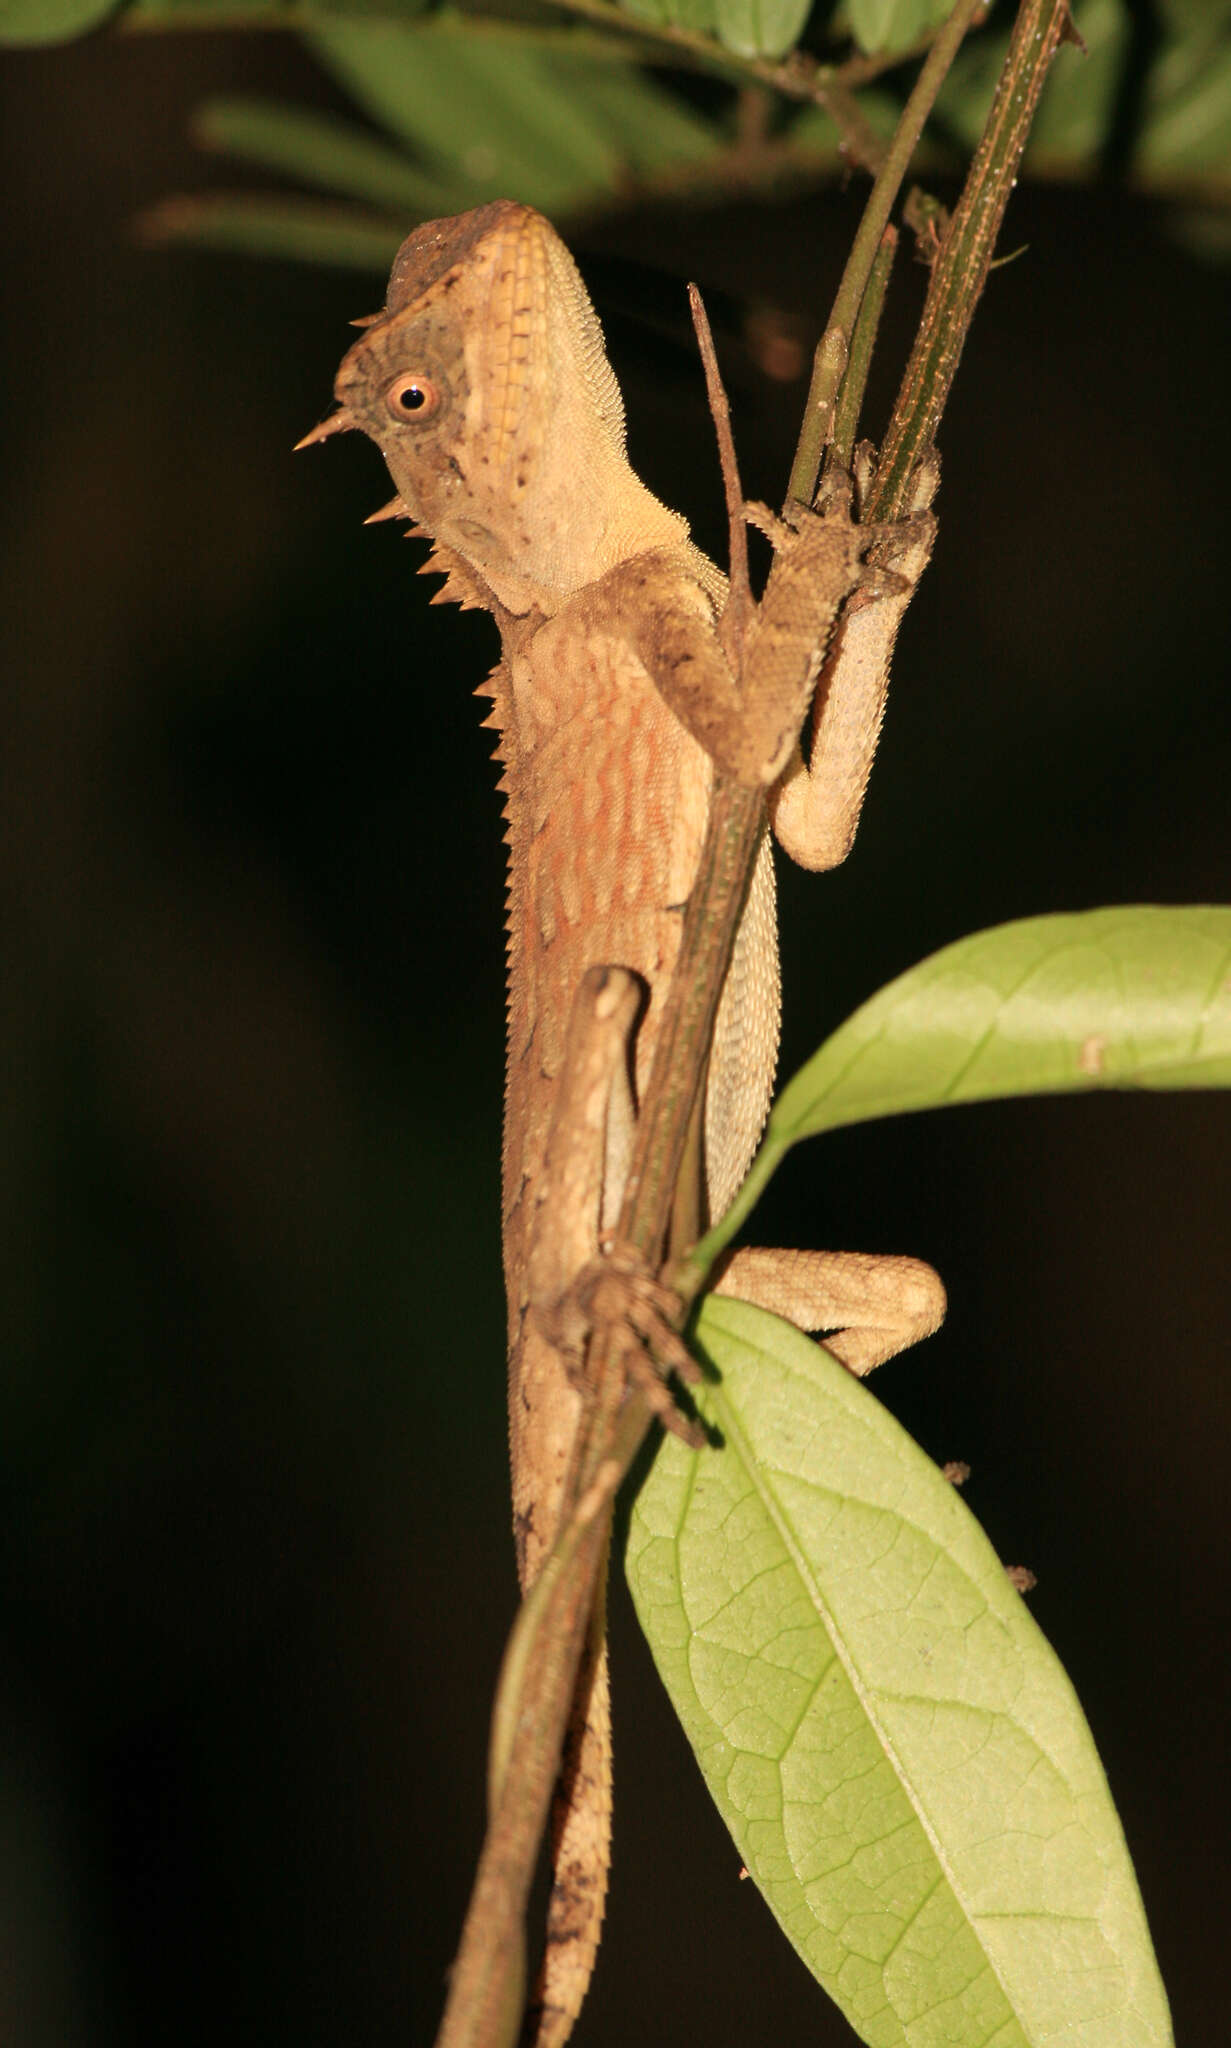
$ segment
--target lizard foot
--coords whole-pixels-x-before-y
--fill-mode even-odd
[[[661,1423],[693,1448],[701,1448],[708,1440],[704,1429],[681,1410],[667,1382],[671,1373],[690,1385],[703,1381],[704,1373],[680,1336],[677,1325],[682,1311],[679,1296],[653,1274],[634,1247],[604,1236],[600,1254],[585,1265],[571,1290],[575,1312],[580,1309],[590,1333],[603,1332],[613,1339],[628,1383],[636,1388]],[[569,1373],[577,1383],[585,1384],[585,1366],[579,1362]],[[580,1361],[583,1354],[579,1348],[571,1354]]]

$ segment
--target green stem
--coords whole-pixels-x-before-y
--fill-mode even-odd
[[[895,520],[906,512],[914,470],[934,439],[987,274],[1042,87],[1059,44],[1070,30],[1069,0],[1023,0],[989,115],[961,195],[935,260],[921,321],[884,442],[875,485],[862,515],[869,520]]]
[[[846,374],[842,381],[835,409],[833,437],[829,454],[844,472],[850,472],[868,374],[898,241],[897,230],[889,224],[884,231],[859,311],[852,340]]]
[[[801,505],[813,503],[823,450],[829,438],[833,407],[845,368],[855,322],[893,205],[940,86],[974,17],[981,12],[986,0],[959,0],[929,51],[869,195],[814,362],[813,375],[787,495]]]

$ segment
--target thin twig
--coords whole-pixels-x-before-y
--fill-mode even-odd
[[[708,402],[716,434],[728,521],[728,596],[720,623],[727,657],[733,668],[737,667],[752,603],[748,559],[747,534],[743,496],[731,426],[729,404],[720,373],[708,318],[698,286],[688,283],[689,303],[706,382]]]
[[[1072,32],[1068,0],[1022,0],[999,82],[970,170],[933,264],[925,306],[886,436],[865,518],[889,521],[901,517],[907,506],[914,471],[933,440],[986,278],[1043,84],[1062,40]]]

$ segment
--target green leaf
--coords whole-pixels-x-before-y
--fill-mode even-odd
[[[548,212],[576,206],[589,193],[613,189],[619,170],[618,151],[586,119],[585,108],[564,90],[548,53],[504,39],[468,38],[385,22],[332,20],[313,29],[306,40],[369,115],[409,142],[433,169],[467,190],[466,205],[509,193]]]
[[[588,118],[609,137],[623,166],[644,177],[682,163],[698,163],[711,158],[727,145],[721,130],[643,72],[596,63],[565,53],[554,53],[549,63],[562,91],[572,92],[585,107]]]
[[[0,44],[26,46],[56,44],[78,37],[99,24],[115,11],[118,0],[0,0]]]
[[[552,214],[628,189],[629,179],[712,156],[724,145],[720,130],[644,74],[584,52],[521,43],[509,35],[460,34],[449,16],[418,28],[371,22],[330,22],[311,33],[312,47],[368,114],[407,142],[435,176],[450,183],[454,210],[509,193]]]
[[[137,228],[147,244],[185,243],[263,257],[349,266],[386,275],[407,228],[404,220],[385,221],[360,210],[307,201],[217,194],[165,199],[140,217]]]
[[[657,26],[678,27],[695,33],[715,34],[717,24],[717,0],[621,0],[624,11],[634,17]]]
[[[442,214],[466,205],[464,196],[444,182],[431,179],[393,146],[340,117],[249,96],[212,99],[199,108],[193,119],[193,137],[204,147],[297,177],[305,182],[375,204],[406,211],[408,228],[412,220]]]
[[[952,10],[953,0],[848,0],[848,12],[852,34],[860,48],[867,54],[905,50],[941,23]]]
[[[1137,160],[1144,169],[1197,172],[1213,167],[1226,178],[1231,150],[1231,50],[1224,41],[1220,51],[1198,49],[1195,37],[1190,44],[1173,46],[1155,66]]]
[[[789,1147],[808,1135],[891,1114],[989,1099],[1105,1088],[1181,1089],[1231,1086],[1231,907],[1142,905],[1028,919],[982,931],[950,945],[900,976],[853,1013],[794,1076],[773,1105],[761,1148],[734,1203],[692,1256],[704,1266],[730,1241]]]
[[[716,28],[719,39],[725,47],[744,57],[782,58],[795,46],[811,11],[811,0],[716,0]]]
[[[1030,138],[1030,153],[1037,159],[1054,154],[1074,156],[1092,163],[1105,145],[1130,50],[1131,29],[1121,0],[1087,0],[1080,27],[1084,51],[1070,47],[1051,68]]]
[[[625,1561],[635,1603],[666,1687],[745,1863],[799,1953],[871,2048],[934,2048],[966,2042],[989,2048],[1163,2048],[1171,2039],[1167,2010],[1125,1844],[1087,1725],[1065,1674],[957,1493],[859,1380],[789,1326],[741,1302],[710,1299],[699,1320],[699,1339],[723,1377],[698,1398],[724,1445],[696,1453],[667,1436],[634,1504]]]
[[[818,106],[807,106],[791,118],[787,132],[791,142],[803,155],[834,156],[839,150],[839,131],[831,115]],[[891,139],[900,116],[900,105],[888,92],[867,86],[859,94],[859,114],[873,132],[887,143]]]
[[[1160,0],[1159,12],[1164,25],[1175,34],[1195,33],[1200,34],[1217,33],[1226,25],[1231,23],[1231,0]]]
[[[125,10],[126,24],[145,30],[167,28],[175,30],[221,28],[235,30],[251,25],[259,28],[274,26],[290,28],[298,23],[299,11],[295,0],[130,0]]]
[[[1231,52],[1227,50],[1225,22],[1231,15],[1231,0],[1193,0],[1190,10],[1176,0],[1162,9],[1164,36],[1153,54],[1141,99],[1140,123],[1133,155],[1134,167],[1148,174],[1213,174],[1224,179],[1231,143]],[[1031,134],[1026,164],[1059,166],[1074,176],[1082,165],[1092,167],[1104,147],[1133,53],[1132,26],[1123,0],[1085,0],[1077,19],[1085,49],[1062,51],[1049,76]],[[971,146],[977,139],[1007,42],[1007,35],[973,38],[966,44],[946,80],[937,104],[940,115],[956,137]]]
[[[1031,132],[1027,158],[1076,158],[1089,166],[1105,141],[1129,45],[1129,26],[1120,0],[1083,0],[1079,24],[1084,49],[1062,48],[1049,74]],[[1000,32],[969,37],[958,54],[937,98],[937,113],[956,139],[971,149],[977,144],[1005,58],[1010,35],[1007,27]]]

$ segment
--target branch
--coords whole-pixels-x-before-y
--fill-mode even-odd
[[[934,440],[976,307],[983,290],[1008,201],[1015,184],[1041,90],[1061,41],[1073,37],[1068,0],[1022,0],[993,102],[960,198],[942,240],[932,271],[923,313],[882,449],[877,476],[862,516],[869,520],[894,520],[905,512],[914,471]]]
[[[869,197],[825,328],[817,348],[812,378],[788,493],[797,503],[812,504],[824,447],[828,441],[834,403],[844,374],[853,328],[891,211],[938,92],[967,31],[982,11],[986,0],[959,0],[935,41],[908,100]]]

